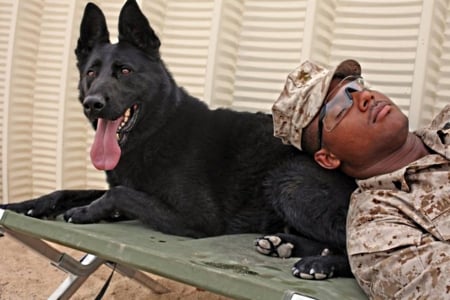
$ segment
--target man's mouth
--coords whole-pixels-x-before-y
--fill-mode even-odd
[[[383,102],[376,102],[372,109],[371,114],[372,118],[371,116],[372,123],[375,123],[380,121],[386,117],[390,112],[391,108],[391,106],[389,103]]]
[[[93,165],[100,170],[113,170],[117,165],[121,156],[121,149],[126,143],[129,134],[133,128],[137,120],[139,112],[139,106],[136,104],[126,110],[122,116],[114,120],[110,120],[99,118],[97,121],[97,127],[93,143],[90,154]]]

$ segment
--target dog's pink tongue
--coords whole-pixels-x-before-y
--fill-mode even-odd
[[[117,119],[119,120],[111,121],[103,119],[98,119],[96,132],[93,145],[92,145],[90,154],[92,163],[97,169],[102,170],[111,170],[115,168],[119,161],[121,154],[121,150],[117,140],[116,135],[117,129],[121,122],[122,118]]]

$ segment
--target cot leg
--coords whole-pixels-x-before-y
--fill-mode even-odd
[[[162,294],[170,292],[171,291],[159,283],[155,280],[148,276],[144,273],[138,270],[125,266],[126,265],[117,264],[116,266],[116,270],[123,275],[124,275],[135,280],[144,286],[145,286],[150,289],[155,293],[158,294]],[[113,268],[113,264],[109,263],[105,264],[111,268]]]
[[[68,299],[78,290],[88,277],[106,261],[90,254],[88,254],[82,258],[79,263],[83,270],[89,270],[89,272],[84,271],[82,275],[76,275],[77,271],[81,269],[76,267],[70,271],[60,267],[61,266],[56,266],[69,273],[69,275],[52,294],[48,299],[51,300],[63,300]],[[74,270],[74,273],[70,272]]]
[[[48,299],[54,300],[59,299],[63,300],[68,299],[74,294],[90,275],[99,268],[103,263],[112,269],[114,264],[91,254],[87,254],[79,261],[66,254],[59,251],[54,248],[47,243],[39,239],[17,232],[11,231],[4,227],[4,231],[12,237],[24,244],[41,255],[49,259],[51,263],[63,271],[70,274],[68,276],[53,293]],[[150,289],[157,294],[162,294],[171,291],[141,271],[117,263],[116,270],[123,275],[135,280]]]

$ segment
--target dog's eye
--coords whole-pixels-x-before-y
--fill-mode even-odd
[[[87,76],[90,77],[95,77],[96,76],[96,72],[92,70],[90,70],[87,72]]]
[[[121,69],[121,74],[124,75],[129,75],[131,73],[131,69],[124,67],[122,68]]]

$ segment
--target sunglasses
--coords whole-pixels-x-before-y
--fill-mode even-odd
[[[329,132],[330,132],[339,124],[349,111],[353,104],[352,92],[360,92],[366,89],[363,78],[359,76],[348,76],[341,80],[337,86],[331,91],[325,99],[325,105],[323,105],[319,113],[318,135],[320,148],[322,148],[322,134],[324,129]],[[331,95],[334,95],[331,99]]]

